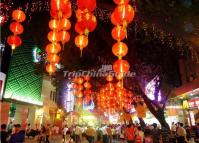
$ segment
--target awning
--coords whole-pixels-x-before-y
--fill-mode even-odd
[[[180,88],[176,88],[174,91],[176,96],[178,96],[184,94],[196,94],[194,93],[190,93],[195,91],[197,90],[199,94],[199,78],[196,78],[196,79],[179,87]]]

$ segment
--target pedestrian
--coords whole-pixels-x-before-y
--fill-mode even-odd
[[[141,126],[138,126],[138,129],[135,141],[135,143],[143,143],[144,139],[144,133],[141,128]]]
[[[20,124],[16,124],[15,126],[14,124],[14,132],[11,136],[9,143],[24,143],[25,141],[25,131],[22,131],[21,129],[21,125]]]
[[[198,122],[195,130],[195,139],[196,143],[199,143],[199,124]]]
[[[179,123],[179,125],[176,132],[177,138],[177,142],[180,143],[187,143],[185,142],[186,138],[186,131],[183,127],[183,123]]]
[[[128,127],[125,129],[125,134],[127,141],[127,143],[134,143],[135,142],[136,132],[136,128],[135,127],[132,123],[126,126]]]
[[[6,126],[7,128],[6,124],[2,124],[1,127],[0,135],[1,143],[8,143],[8,139],[9,135],[7,131],[6,130]]]
[[[68,128],[66,124],[65,127],[64,127],[62,132],[63,136],[63,140],[65,143],[66,139],[66,133],[68,132]]]
[[[82,133],[82,136],[81,143],[89,143],[87,139],[87,137],[85,133]]]
[[[157,128],[157,124],[155,123],[151,126],[153,126],[153,129],[151,131],[153,142],[154,143],[159,143],[160,141],[160,137],[161,133],[159,129]]]

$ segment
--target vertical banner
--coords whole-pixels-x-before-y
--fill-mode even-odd
[[[6,76],[7,75],[1,72],[0,73],[0,100],[2,100],[3,92],[4,92],[4,88]]]
[[[28,117],[28,108],[23,107],[25,108],[22,109],[21,116],[21,123],[22,129],[26,129],[27,125]]]
[[[8,119],[10,107],[10,103],[2,102],[0,102],[0,107],[1,105],[0,112],[0,123],[3,124],[8,124]]]

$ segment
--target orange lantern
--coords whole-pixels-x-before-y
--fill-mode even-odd
[[[77,87],[77,88],[79,91],[83,90],[84,86],[83,88],[83,85],[79,84]]]
[[[124,4],[128,4],[130,0],[114,0],[115,4],[119,5]]]
[[[22,25],[18,22],[12,22],[10,25],[10,31],[14,33],[14,35],[18,35],[23,33],[24,29]]]
[[[112,50],[113,54],[119,58],[120,59],[127,54],[128,50],[128,48],[126,44],[122,42],[118,42],[114,44],[112,48]]]
[[[20,10],[15,10],[12,12],[12,16],[13,20],[17,21],[18,22],[23,22],[26,18],[26,16],[24,12]]]
[[[127,23],[128,25],[134,18],[134,10],[132,6],[128,4],[125,4],[117,6],[113,13],[114,13],[113,15],[115,19],[116,24],[123,25],[125,27],[127,27]],[[113,24],[115,24],[114,22]]]
[[[89,82],[85,82],[84,85],[84,86],[86,89],[90,89],[91,88],[91,84]]]
[[[77,80],[78,85],[79,84],[82,84],[84,82],[83,78],[79,77]]]
[[[117,73],[116,76],[117,80],[122,80],[124,75],[122,74],[124,73]]]
[[[127,34],[127,33],[126,29],[121,26],[115,26],[113,29],[111,34],[112,34],[113,39],[118,40],[116,41],[120,41],[126,38]]]
[[[59,20],[55,19],[51,19],[49,22],[49,28],[52,30],[58,30],[58,31],[62,29],[62,26]]]
[[[86,89],[85,91],[84,89],[84,94],[86,95],[90,95],[92,93],[90,89]]]
[[[94,11],[94,10],[96,7],[96,0],[77,0],[77,4],[79,9],[82,10],[86,11],[86,12],[90,11],[90,12]]]
[[[61,31],[59,32],[60,36],[59,34],[60,41],[61,41],[63,45],[70,40],[70,36],[69,32],[65,31]]]
[[[46,70],[50,75],[54,73],[55,71],[56,73],[56,68],[54,64],[49,64],[47,65],[46,66]]]
[[[58,55],[54,54],[49,54],[47,55],[47,59],[50,63],[54,63],[55,64],[60,62],[60,57]]]
[[[85,75],[87,76],[84,76],[84,80],[89,81],[90,80],[90,76],[89,75]]]
[[[127,73],[128,72],[130,67],[129,63],[125,60],[120,59],[116,61],[113,65],[113,70],[117,73]]]
[[[47,36],[49,41],[53,42],[57,42],[60,41],[59,33],[55,31],[51,31],[47,34],[49,35]]]
[[[82,54],[83,47],[84,49],[88,44],[88,37],[84,35],[79,35],[75,37],[75,45],[80,48],[81,52],[81,56]]]
[[[56,54],[60,52],[61,51],[61,47],[59,43],[50,43],[52,44],[48,44],[46,47],[46,52],[49,54]]]
[[[112,75],[108,75],[106,78],[107,81],[110,82],[113,80],[113,76]]]
[[[122,88],[123,86],[123,82],[119,81],[116,83],[116,85],[118,88]]]
[[[69,30],[71,27],[71,22],[66,18],[62,18],[61,21],[61,23],[63,30]]]
[[[20,37],[16,35],[10,35],[9,37],[8,35],[7,42],[11,47],[13,51],[14,49],[22,44],[22,41]]]
[[[83,97],[83,93],[80,91],[78,91],[76,95],[76,97],[81,98]]]
[[[81,35],[84,34],[83,28],[82,30],[81,27],[79,23],[76,23],[75,26],[75,31]]]

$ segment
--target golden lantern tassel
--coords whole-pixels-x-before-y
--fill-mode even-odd
[[[81,46],[80,49],[80,57],[82,57],[83,48]]]

